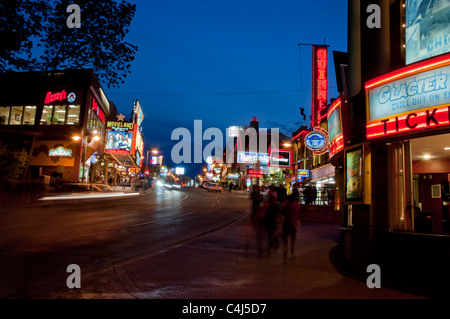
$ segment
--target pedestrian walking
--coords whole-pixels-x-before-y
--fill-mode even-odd
[[[255,232],[256,238],[256,243],[259,257],[262,257],[263,251],[264,227],[265,212],[259,186],[257,185],[253,185],[252,190],[251,197],[252,207],[251,216],[251,220],[252,226]]]
[[[295,258],[295,243],[296,239],[297,229],[300,223],[299,214],[300,206],[294,196],[292,194],[287,196],[283,206],[282,212],[283,218],[283,239],[284,257],[287,257],[289,248],[290,248],[290,254],[291,258]]]
[[[277,199],[277,193],[275,188],[271,187],[270,191],[269,189],[268,199],[266,203],[265,216],[265,224],[267,235],[267,252],[271,254],[272,250],[277,251],[279,244],[279,239],[276,232],[277,228],[277,222],[279,222],[280,210],[279,203]]]

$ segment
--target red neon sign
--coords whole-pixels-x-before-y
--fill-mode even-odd
[[[92,103],[92,110],[94,110],[95,114],[99,116],[103,123],[105,123],[105,119],[106,120],[104,112],[101,109],[95,99],[96,98],[93,98]]]
[[[367,90],[398,79],[411,75],[418,73],[423,72],[446,65],[450,63],[450,54],[445,54],[447,55],[440,56],[436,58],[412,64],[399,70],[393,71],[378,77],[366,82],[365,88],[367,92]]]
[[[313,45],[313,69],[312,84],[313,88],[312,99],[312,127],[319,125],[322,119],[326,116],[326,111],[325,113],[327,102],[327,90],[328,86],[327,75],[327,46],[317,46]]]
[[[396,116],[387,117],[368,122],[366,126],[367,138],[370,139],[398,134],[403,134],[426,129],[426,130],[444,127],[450,125],[450,108],[447,103],[403,113]],[[433,58],[412,64],[401,69],[391,72],[368,81],[365,86],[366,92],[366,104],[369,109],[369,90],[394,81],[420,73],[446,66],[450,64],[450,53]]]
[[[441,107],[413,112],[400,116],[376,121],[367,125],[367,138],[369,139],[384,136],[415,131],[423,129],[442,127],[450,125],[450,106]]]
[[[261,170],[248,169],[248,175],[256,176],[261,177],[262,177],[263,173]]]
[[[331,157],[335,154],[340,151],[344,148],[344,140],[343,135],[342,133],[338,135],[333,141],[329,142],[329,157]]]
[[[62,92],[57,92],[52,94],[51,92],[47,92],[46,95],[45,99],[44,104],[48,104],[55,101],[61,101],[67,97],[67,94],[65,90],[60,91]]]

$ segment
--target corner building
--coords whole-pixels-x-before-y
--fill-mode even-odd
[[[429,288],[432,294],[450,283],[450,222],[449,218],[450,144],[450,58],[449,31],[450,3],[446,1],[380,0],[348,0],[348,74],[346,95],[348,99],[347,114],[342,114],[351,121],[342,156],[336,165],[343,168],[344,190],[340,199],[344,204],[344,212],[342,238],[345,244],[346,259],[362,270],[370,263],[380,264],[383,277],[413,285],[421,283]],[[367,7],[375,3],[380,9],[381,28],[369,28]]]
[[[12,148],[23,148],[29,151],[29,169],[26,178],[33,181],[39,180],[43,177],[57,176],[66,181],[92,181],[96,178],[106,175],[98,160],[104,158],[104,148],[106,129],[106,120],[117,117],[117,110],[113,103],[108,100],[93,70],[65,70],[50,72],[9,72],[0,74],[0,85],[2,92],[0,103],[0,133],[4,141]],[[75,136],[81,137],[78,141],[74,140]]]

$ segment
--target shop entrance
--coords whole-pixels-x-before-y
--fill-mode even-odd
[[[388,143],[387,147],[388,153],[388,193],[390,224],[390,229],[421,232],[442,233],[450,233],[450,155],[450,133]]]
[[[414,213],[413,230],[419,232],[450,233],[450,222],[449,217],[450,213],[449,198],[450,162],[450,134],[442,134],[427,137],[412,139],[409,142],[411,146],[412,193],[412,208]]]

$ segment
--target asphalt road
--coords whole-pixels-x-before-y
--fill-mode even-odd
[[[108,266],[129,261],[150,253],[162,250],[223,228],[244,217],[249,212],[249,200],[245,194],[223,192],[219,193],[209,193],[200,189],[186,188],[178,191],[157,187],[138,196],[98,199],[80,199],[47,201],[36,204],[8,207],[0,212],[0,298],[32,298],[32,291],[38,289],[41,293],[57,282],[65,282],[68,276],[67,267],[72,264],[78,264],[83,274],[100,272]]]

